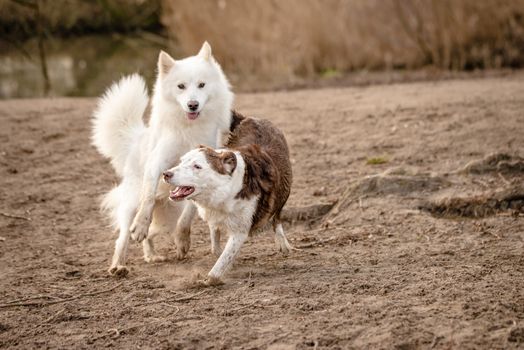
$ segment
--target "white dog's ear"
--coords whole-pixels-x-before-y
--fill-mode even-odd
[[[212,52],[211,47],[207,41],[205,41],[202,46],[198,54],[198,56],[206,60],[210,60],[212,56]]]
[[[165,51],[161,50],[159,55],[158,62],[158,71],[160,75],[167,75],[175,63],[175,60],[168,54]]]

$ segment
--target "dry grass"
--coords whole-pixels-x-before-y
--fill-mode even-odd
[[[284,0],[163,0],[163,22],[176,41],[175,46],[187,54],[195,53],[203,41],[207,40],[212,44],[215,55],[228,71],[234,81],[246,77],[253,77],[260,84],[279,84],[313,76],[331,76],[358,69],[375,69],[416,68],[428,66],[457,70],[481,68],[520,67],[524,64],[524,0]]]
[[[101,31],[121,31],[158,26],[158,19],[160,11],[160,0],[102,0],[92,1],[70,0],[0,0],[0,34],[7,35],[20,39],[36,35],[35,12],[38,7],[43,20],[44,29],[49,33],[61,35],[81,34],[86,32]]]

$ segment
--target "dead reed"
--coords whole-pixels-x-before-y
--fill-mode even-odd
[[[233,81],[245,80],[247,76],[262,84],[278,84],[312,76],[331,76],[355,70],[398,69],[409,69],[432,66],[444,69],[459,70],[511,67],[521,67],[524,63],[524,0],[282,0],[162,0],[163,12],[162,21],[174,38],[176,47],[186,54],[195,53],[205,39],[213,45],[214,54],[225,67]]]

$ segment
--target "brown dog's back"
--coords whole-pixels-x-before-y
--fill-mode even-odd
[[[280,221],[280,213],[289,196],[292,180],[292,172],[287,142],[282,132],[269,121],[255,118],[247,118],[233,111],[229,138],[226,147],[235,150],[240,151],[246,164],[246,169],[244,177],[244,186],[236,197],[243,198],[249,198],[253,195],[261,195],[253,220],[252,231],[264,226],[272,217],[274,226]]]

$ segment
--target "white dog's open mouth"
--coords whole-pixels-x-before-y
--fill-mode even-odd
[[[179,201],[184,199],[190,195],[194,192],[195,188],[191,186],[177,186],[174,190],[170,192],[169,198],[174,201]]]
[[[188,119],[190,120],[194,120],[199,117],[199,112],[187,112],[186,114]]]

